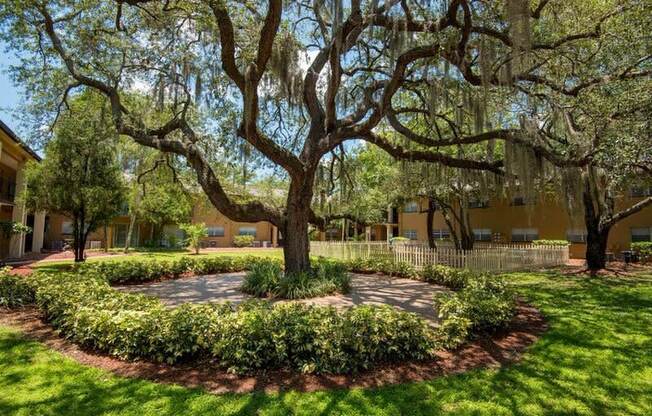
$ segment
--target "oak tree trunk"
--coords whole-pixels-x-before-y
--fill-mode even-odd
[[[587,267],[591,272],[591,274],[595,274],[597,271],[606,267],[607,253],[606,255],[608,237],[609,235],[610,227],[592,227],[587,229],[587,240],[586,257]]]
[[[435,243],[433,233],[433,225],[434,215],[436,211],[436,205],[434,199],[428,198],[428,207],[426,220],[427,224],[427,230],[428,242],[429,248],[434,249],[435,247]]]
[[[284,243],[283,249],[286,273],[306,272],[310,272],[309,243],[308,228],[310,216],[310,205],[312,197],[312,191],[311,184],[303,184],[298,186],[294,183],[292,183],[289,190],[286,215],[284,219],[283,229]]]

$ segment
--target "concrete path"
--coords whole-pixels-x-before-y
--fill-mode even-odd
[[[394,278],[378,275],[366,275],[354,274],[352,280],[352,287],[350,293],[343,295],[335,295],[317,298],[301,300],[299,301],[309,304],[334,306],[338,308],[364,304],[391,305],[399,309],[420,314],[435,325],[437,321],[437,315],[433,305],[433,296],[437,293],[448,291],[442,287],[408,279]],[[222,302],[229,301],[236,304],[252,297],[241,292],[239,288],[244,278],[245,273],[229,273],[224,274],[200,276],[139,285],[134,285],[118,287],[119,290],[150,295],[158,297],[167,305],[173,307],[188,302]]]

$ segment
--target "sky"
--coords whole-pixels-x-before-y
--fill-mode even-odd
[[[6,45],[0,41],[0,119],[20,136],[20,130],[19,120],[10,112],[17,110],[20,104],[20,90],[12,81],[10,76],[7,72],[9,65],[17,62],[14,53],[5,51]]]

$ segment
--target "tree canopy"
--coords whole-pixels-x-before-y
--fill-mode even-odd
[[[70,108],[62,113],[54,133],[54,139],[49,142],[45,150],[45,158],[40,162],[30,162],[26,169],[26,188],[21,197],[28,208],[38,212],[42,210],[63,215],[72,220],[75,260],[82,261],[86,241],[88,234],[107,222],[119,213],[125,202],[125,187],[121,171],[117,162],[115,151],[115,132],[104,112],[103,99],[96,94],[87,93],[70,103]]]
[[[280,227],[285,237],[285,266],[293,271],[309,268],[307,223],[323,224],[327,220],[311,208],[316,176],[324,157],[349,141],[371,141],[395,158],[424,161],[455,168],[526,177],[531,166],[583,167],[595,159],[596,149],[585,135],[573,135],[579,118],[577,102],[591,103],[587,95],[612,88],[628,89],[631,82],[649,90],[652,57],[647,37],[652,25],[649,3],[635,0],[578,1],[540,0],[471,1],[467,0],[306,1],[128,0],[58,0],[35,2],[1,1],[2,37],[24,57],[15,76],[54,108],[81,86],[92,88],[108,98],[116,130],[140,144],[185,157],[214,207],[236,221],[268,221]],[[258,200],[236,201],[228,195],[210,154],[238,149],[283,170],[289,182],[286,205],[280,210]],[[500,147],[478,155],[463,151],[470,144],[500,142]],[[135,90],[145,90],[152,104],[135,106],[128,96]],[[564,134],[557,133],[551,126],[563,126]],[[154,109],[166,117],[150,117]]]

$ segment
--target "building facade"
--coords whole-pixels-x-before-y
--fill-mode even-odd
[[[586,233],[582,217],[571,220],[565,209],[559,201],[552,197],[543,197],[534,204],[524,203],[522,198],[507,199],[498,198],[487,201],[475,201],[469,209],[469,216],[475,239],[481,242],[514,243],[528,242],[539,239],[554,240],[567,240],[571,243],[570,252],[572,258],[584,258],[586,247]],[[608,242],[608,250],[616,255],[630,248],[630,243],[638,241],[652,241],[652,207],[648,207],[617,223],[611,230]],[[428,202],[425,198],[404,204],[398,215],[398,235],[417,241],[427,242],[427,212]],[[616,209],[621,210],[634,204],[647,196],[652,195],[652,188],[635,189],[616,201]],[[436,239],[450,239],[450,233],[441,212],[436,212],[433,219],[433,234]]]
[[[42,212],[28,212],[20,202],[17,196],[25,185],[24,168],[29,161],[40,161],[40,157],[22,141],[18,137],[9,127],[0,120],[0,218],[7,231],[12,223],[18,223],[28,225],[33,231],[29,233],[11,234],[7,232],[0,233],[0,259],[18,259],[31,252],[40,252],[44,243],[44,233],[46,226],[46,214]]]

